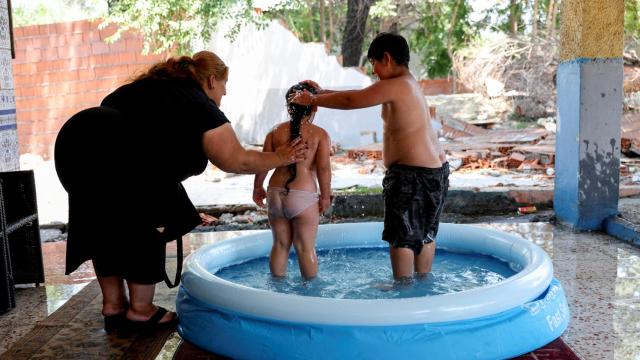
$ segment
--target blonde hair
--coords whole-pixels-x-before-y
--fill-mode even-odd
[[[150,78],[162,78],[166,79],[179,78],[183,78],[192,79],[202,86],[212,74],[216,80],[227,80],[229,69],[226,65],[215,53],[208,51],[200,51],[191,56],[172,57],[165,61],[157,63],[152,66],[144,73],[135,78],[134,81]]]

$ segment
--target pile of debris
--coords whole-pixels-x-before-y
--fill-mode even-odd
[[[458,120],[451,120],[442,124],[442,134],[448,141],[442,145],[455,169],[464,169],[490,168],[495,169],[513,169],[523,171],[531,171],[542,170],[549,176],[553,175],[553,171],[555,156],[555,135],[549,131],[541,128],[510,130],[490,130]]]
[[[232,206],[221,206],[199,207],[200,216],[202,223],[197,230],[210,231],[254,230],[268,228],[268,217],[265,211],[252,205],[236,205]]]
[[[539,173],[544,177],[553,177],[554,173],[556,136],[555,132],[544,128],[510,129],[488,129],[459,120],[450,118],[445,121],[441,119],[441,138],[447,139],[442,144],[452,168],[456,170],[494,169],[509,171],[531,172]],[[640,112],[634,115],[626,115],[622,125],[621,168],[621,176],[631,176],[634,182],[640,181],[640,122]],[[348,150],[346,156],[350,159],[379,164],[382,157],[382,144],[377,143],[357,148]]]
[[[506,96],[511,98],[513,111],[520,116],[524,115],[536,118],[546,116],[555,112],[555,72],[559,62],[557,49],[559,40],[555,37],[540,37],[536,38],[526,37],[498,36],[489,40],[483,39],[456,53],[453,60],[453,67],[461,82],[474,91],[489,97]]]
[[[621,134],[621,151],[626,154],[631,154],[640,155],[640,112],[627,112],[624,116],[622,125]]]

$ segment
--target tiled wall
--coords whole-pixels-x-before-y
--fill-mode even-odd
[[[31,153],[40,155],[45,159],[51,159],[56,136],[64,122],[80,110],[99,105],[103,98],[132,77],[156,62],[164,59],[167,55],[141,55],[142,45],[142,37],[135,33],[124,34],[122,38],[113,44],[107,44],[104,39],[114,33],[114,28],[99,29],[100,20],[93,21],[84,20],[65,23],[37,25],[15,28],[14,33],[16,56],[13,65],[17,111],[17,126],[20,154]]]
[[[10,35],[9,14],[7,0],[0,0],[0,172],[18,170],[19,168],[19,158],[16,119],[16,107],[14,93],[14,84],[12,70],[12,65]]]

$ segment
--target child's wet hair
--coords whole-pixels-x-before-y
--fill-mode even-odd
[[[410,56],[409,47],[406,39],[402,36],[397,34],[382,32],[377,35],[368,48],[367,59],[382,60],[385,52],[389,53],[389,54],[398,65],[409,67]]]
[[[297,91],[302,91],[306,90],[314,94],[316,93],[316,89],[309,85],[300,83],[292,86],[285,95],[285,100],[287,103],[287,108],[290,120],[290,140],[293,140],[300,136],[301,121],[313,112],[313,106],[306,106],[292,103],[288,100],[292,94]],[[292,164],[287,166],[291,174],[285,185],[288,194],[289,189],[288,185],[296,178],[296,164]]]

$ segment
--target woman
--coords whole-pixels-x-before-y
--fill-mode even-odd
[[[156,284],[164,279],[169,284],[165,271],[165,243],[184,235],[201,222],[199,216],[181,184],[182,180],[205,171],[208,160],[224,171],[236,173],[258,173],[304,160],[306,146],[299,138],[268,153],[245,150],[239,142],[227,118],[218,108],[225,93],[229,69],[218,56],[211,52],[203,51],[189,57],[172,58],[157,64],[131,82],[119,88],[105,98],[100,107],[85,110],[73,116],[62,128],[56,141],[55,152],[56,171],[69,196],[69,227],[67,245],[66,274],[71,273],[87,260],[91,259],[103,294],[103,315],[107,332],[126,326],[150,330],[160,327],[175,326],[178,316],[152,303]],[[96,227],[97,220],[113,225]],[[129,292],[129,300],[126,296],[125,282]]]

